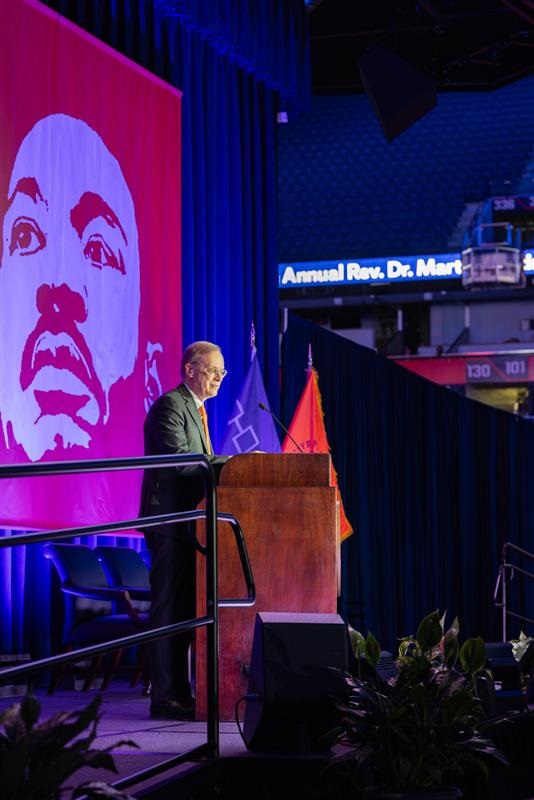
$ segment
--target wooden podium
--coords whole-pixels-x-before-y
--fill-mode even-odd
[[[336,613],[339,573],[339,538],[334,487],[330,486],[330,456],[326,454],[270,454],[257,453],[234,456],[224,465],[219,476],[218,511],[234,515],[243,529],[256,587],[257,601],[253,608],[220,608],[219,676],[220,719],[233,720],[236,700],[248,691],[247,670],[250,662],[255,616],[260,611]],[[233,533],[228,523],[218,523],[219,554],[219,597],[245,597],[246,593]],[[196,719],[206,719],[205,630],[199,629],[196,635]],[[203,602],[205,595],[205,559],[197,556],[198,615],[204,614]]]

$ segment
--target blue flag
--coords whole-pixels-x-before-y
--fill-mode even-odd
[[[258,450],[266,452],[280,452],[280,444],[273,419],[267,411],[260,409],[259,403],[269,406],[259,365],[256,356],[256,350],[254,349],[250,366],[241,391],[229,420],[225,438],[220,449],[221,454],[232,455]]]

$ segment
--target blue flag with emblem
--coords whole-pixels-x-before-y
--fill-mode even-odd
[[[261,372],[257,357],[257,352],[252,339],[252,354],[251,363],[242,388],[228,422],[227,433],[220,449],[221,454],[232,455],[251,452],[257,450],[268,452],[280,452],[280,443],[272,416],[265,410],[260,409],[259,403],[269,407]]]

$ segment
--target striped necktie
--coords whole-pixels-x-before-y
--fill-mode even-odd
[[[199,407],[199,412],[202,420],[205,436],[207,447],[207,452],[209,455],[213,455],[213,453],[209,431],[207,413],[204,405]]]

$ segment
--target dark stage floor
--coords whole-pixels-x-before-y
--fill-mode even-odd
[[[186,763],[175,767],[166,774],[152,777],[125,790],[133,797],[145,800],[267,800],[353,800],[357,795],[325,785],[324,776],[329,754],[293,755],[267,753],[259,754],[248,751],[234,722],[220,722],[220,759],[216,762]],[[90,781],[104,781],[112,784],[203,744],[207,739],[206,723],[199,721],[181,722],[150,720],[149,715],[149,699],[141,695],[140,687],[130,688],[128,684],[116,679],[102,694],[101,718],[93,748],[100,749],[111,746],[118,774],[107,771],[83,768],[68,782],[71,787]],[[534,767],[527,751],[525,757],[509,768],[498,769],[486,787],[463,795],[466,800],[534,800]],[[51,697],[42,690],[35,692],[42,705],[40,722],[58,712],[79,710],[87,706],[98,692],[94,690],[88,692],[60,689]],[[0,713],[9,705],[20,700],[20,696],[0,697]],[[129,739],[137,744],[138,748],[114,746],[120,739]]]
[[[162,721],[149,719],[149,699],[141,695],[140,687],[130,688],[127,684],[115,679],[102,694],[101,717],[98,727],[98,735],[92,747],[98,749],[112,746],[112,754],[119,774],[97,769],[83,768],[69,782],[69,786],[77,786],[87,781],[104,781],[112,784],[205,743],[207,738],[206,721]],[[273,760],[272,755],[255,754],[248,751],[234,722],[220,722],[220,766],[202,763],[202,777],[198,765],[184,764],[174,768],[166,776],[160,775],[124,790],[135,797],[160,798],[226,798],[230,796],[227,791],[219,793],[218,783],[228,783],[228,775],[235,772],[239,763],[241,791],[232,793],[232,797],[258,796],[251,787],[250,795],[242,781],[254,783],[254,776],[274,776],[273,769],[279,775],[287,771],[295,774],[295,757],[280,755]],[[59,689],[50,697],[42,689],[35,692],[41,704],[41,722],[58,712],[79,710],[87,706],[98,692],[94,689],[87,692]],[[308,775],[318,772],[324,766],[324,758],[311,755],[297,758]],[[20,696],[0,697],[0,713],[8,706],[20,700]],[[165,789],[165,783],[174,781],[178,775],[185,788],[179,791]],[[130,739],[139,747],[113,746],[121,739]],[[221,763],[225,763],[225,778],[221,776]],[[277,791],[278,799],[283,795]]]
[[[121,739],[133,740],[139,748],[124,746],[112,749],[112,753],[119,772],[118,777],[104,770],[86,770],[75,779],[77,784],[86,779],[112,782],[202,744],[207,738],[205,722],[189,721],[172,721],[150,720],[149,715],[149,699],[141,695],[139,686],[132,688],[120,681],[112,681],[107,690],[101,693],[102,703],[100,710],[102,717],[98,726],[98,735],[93,747],[99,749],[111,746]],[[35,693],[42,705],[40,721],[43,721],[57,712],[78,710],[88,705],[98,692],[94,689],[87,692],[59,689],[51,696],[39,690]],[[223,722],[220,726],[220,745],[221,755],[244,755],[247,751],[235,723]],[[20,697],[0,697],[0,711],[20,699]]]

